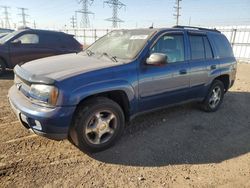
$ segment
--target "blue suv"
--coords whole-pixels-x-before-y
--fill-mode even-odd
[[[104,150],[114,144],[122,134],[126,123],[140,114],[181,103],[193,101],[199,102],[202,109],[208,112],[214,112],[220,107],[225,93],[234,83],[236,72],[236,61],[229,43],[225,36],[216,30],[192,27],[177,26],[172,28],[154,29],[115,30],[101,38],[83,52],[50,57],[32,61],[21,66],[17,65],[14,69],[15,75],[14,84],[10,89],[8,94],[10,103],[22,125],[39,135],[58,140],[68,138],[82,150],[93,152]]]

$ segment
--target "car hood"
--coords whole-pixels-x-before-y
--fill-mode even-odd
[[[77,54],[73,53],[75,54],[70,54],[54,56],[31,61],[22,65],[22,68],[29,72],[29,73],[33,75],[46,77],[49,78],[56,80],[61,80],[71,76],[87,72],[104,68],[118,65],[121,63],[117,63],[103,57],[101,59],[93,56],[89,57],[82,54],[81,53]]]

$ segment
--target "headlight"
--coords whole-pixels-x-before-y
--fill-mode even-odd
[[[46,85],[38,84],[32,84],[30,88],[29,95],[30,95],[30,99],[36,103],[40,103],[39,104],[44,106],[51,107],[55,106],[57,101],[59,91],[58,90],[55,86]]]

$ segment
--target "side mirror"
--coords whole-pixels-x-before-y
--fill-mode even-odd
[[[152,65],[159,66],[167,64],[167,56],[165,54],[159,53],[153,53],[153,55],[152,53],[148,59],[147,57],[146,64],[148,65]]]
[[[13,40],[15,41],[11,41],[11,44],[15,46],[17,46],[21,45],[21,41],[19,40]]]

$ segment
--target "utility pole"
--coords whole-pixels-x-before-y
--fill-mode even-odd
[[[5,28],[9,29],[10,27],[9,14],[8,9],[10,9],[10,7],[6,6],[1,6],[4,10],[3,15],[4,13],[5,27]]]
[[[118,23],[123,22],[124,22],[124,21],[118,18],[118,9],[122,9],[120,8],[125,7],[127,6],[118,0],[108,0],[103,2],[105,3],[103,4],[106,4],[111,8],[113,9],[113,14],[111,18],[106,19],[106,21],[110,21],[112,22],[112,26],[113,28],[117,28],[118,27]]]
[[[20,11],[21,9],[21,13],[17,15],[23,16],[22,17],[22,22],[21,20],[22,26],[26,27],[28,22],[27,22],[26,18],[28,15],[24,12],[28,10],[27,8],[18,8]]]
[[[181,0],[176,0],[175,7],[174,5],[175,12],[174,16],[176,20],[176,24],[178,27],[179,23],[179,17],[181,16],[180,13],[180,9],[181,9],[180,5],[180,1],[183,1]]]
[[[77,11],[75,11],[75,22],[76,28],[78,28],[78,24]]]
[[[76,20],[75,16],[72,16],[70,20],[71,20],[71,25],[74,30],[76,27]]]
[[[88,28],[90,26],[89,19],[89,15],[91,14],[93,15],[94,13],[89,11],[88,7],[92,5],[94,0],[79,0],[78,3],[81,4],[82,4],[82,9],[77,11],[77,12],[82,14],[82,18],[81,23],[82,21],[82,27],[84,28]]]
[[[36,28],[36,23],[34,19],[33,26],[35,30]]]

